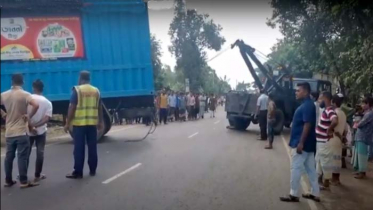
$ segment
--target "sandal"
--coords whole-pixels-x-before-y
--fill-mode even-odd
[[[32,182],[28,182],[26,184],[22,184],[21,183],[20,188],[23,189],[34,187],[39,186],[39,183]]]
[[[360,174],[357,175],[353,177],[356,179],[360,179],[361,180],[366,178],[366,175]]]
[[[320,186],[320,190],[323,191],[330,191],[330,187]]]
[[[9,183],[5,183],[4,186],[4,187],[8,188],[11,187],[17,183],[16,181],[13,181]]]
[[[289,196],[281,197],[280,196],[280,201],[285,202],[299,202],[299,198],[291,195],[287,195]]]
[[[47,178],[45,174],[41,174],[40,177],[36,177],[34,178],[34,182],[38,182]]]
[[[311,194],[302,194],[302,196],[303,198],[312,200],[316,202],[320,202],[321,201],[320,198],[315,196]]]

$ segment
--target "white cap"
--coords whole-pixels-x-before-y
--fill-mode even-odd
[[[336,94],[341,98],[344,98],[344,95],[341,93]]]

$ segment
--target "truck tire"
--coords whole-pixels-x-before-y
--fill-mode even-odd
[[[277,109],[275,113],[276,119],[276,121],[273,129],[274,129],[275,136],[276,135],[280,135],[283,130],[285,117],[283,111],[279,109]]]
[[[234,127],[238,130],[245,131],[250,124],[251,121],[249,119],[237,118],[234,121]]]
[[[227,120],[229,121],[229,125],[232,127],[235,127],[235,123],[234,120]]]

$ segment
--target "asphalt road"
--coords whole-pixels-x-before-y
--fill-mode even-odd
[[[99,166],[96,177],[88,177],[88,166],[85,167],[85,177],[81,180],[69,180],[63,177],[72,170],[73,162],[72,152],[74,146],[69,142],[53,145],[46,148],[44,171],[48,178],[42,181],[39,187],[22,190],[17,186],[9,189],[1,187],[1,210],[10,210],[137,210],[243,210],[302,210],[311,209],[305,199],[296,205],[279,202],[279,196],[286,195],[289,191],[289,180],[290,172],[288,155],[280,137],[276,137],[274,145],[275,149],[270,151],[263,149],[266,143],[257,140],[258,126],[250,126],[246,132],[240,132],[226,129],[227,124],[223,110],[219,110],[217,118],[210,119],[208,114],[206,119],[193,122],[179,123],[172,123],[158,127],[155,133],[142,142],[127,142],[145,135],[147,128],[142,126],[136,126],[125,128],[109,133],[105,141],[99,144]],[[35,158],[33,151],[29,175],[34,173],[33,165]],[[4,175],[2,170],[1,186],[4,184]],[[14,174],[18,173],[16,161]],[[3,170],[3,156],[1,165]]]

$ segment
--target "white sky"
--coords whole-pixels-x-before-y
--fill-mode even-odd
[[[227,48],[238,39],[243,39],[248,44],[255,48],[259,51],[267,55],[271,52],[270,48],[282,37],[281,33],[276,29],[272,29],[266,25],[266,19],[272,16],[272,9],[268,3],[269,0],[256,1],[230,0],[225,1],[213,0],[186,0],[187,9],[197,9],[198,12],[209,14],[212,19],[223,27],[222,34],[227,41],[222,49]],[[162,62],[174,68],[176,63],[175,59],[167,49],[171,44],[170,38],[168,34],[169,26],[173,18],[173,1],[167,0],[165,1],[149,2],[150,30],[162,43],[162,52],[163,50]],[[210,62],[209,65],[216,70],[217,75],[221,77],[227,76],[230,80],[230,84],[234,89],[236,82],[249,81],[253,81],[251,76],[237,48],[237,49],[229,50]],[[207,53],[210,59],[219,52],[212,51]]]

